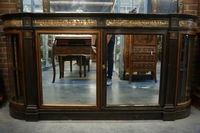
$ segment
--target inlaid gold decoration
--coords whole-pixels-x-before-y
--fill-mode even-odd
[[[92,26],[97,26],[97,20],[91,19],[62,19],[58,20],[49,19],[45,20],[34,20],[33,23],[34,26],[64,26],[73,27],[77,26],[81,27]]]
[[[17,0],[17,11],[18,13],[22,12],[21,9],[22,5],[21,0]]]
[[[44,13],[48,13],[49,12],[48,9],[48,0],[43,0],[43,11]]]
[[[4,28],[9,27],[21,27],[23,25],[22,20],[7,20],[5,21],[4,22]]]
[[[171,20],[171,26],[174,27],[178,27],[178,19],[175,18]]]
[[[176,31],[171,31],[169,32],[170,34],[170,39],[177,39],[178,37],[178,32]]]
[[[197,23],[192,21],[188,21],[180,20],[179,23],[179,27],[181,27],[189,29],[197,29]]]
[[[106,20],[106,26],[116,26],[131,27],[167,27],[169,26],[169,22],[166,20]]]
[[[158,0],[152,0],[152,4],[153,2],[152,7],[152,13],[155,13],[153,14],[157,13],[158,5]]]
[[[183,0],[179,0],[178,6],[179,4],[178,9],[178,13],[183,13],[184,8],[184,4]]]

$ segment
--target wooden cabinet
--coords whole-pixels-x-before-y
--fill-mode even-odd
[[[0,90],[0,108],[1,108],[3,100],[3,94]]]
[[[8,57],[8,66],[10,93],[9,108],[10,115],[15,118],[29,121],[46,120],[86,120],[93,120],[97,119],[102,120],[129,120],[133,119],[142,120],[146,119],[151,120],[157,119],[172,120],[180,119],[189,116],[191,105],[191,95],[181,93],[190,92],[192,87],[189,81],[192,77],[192,73],[191,69],[193,58],[191,54],[193,50],[197,28],[197,23],[198,17],[184,14],[138,14],[92,13],[51,13],[47,14],[35,13],[18,13],[16,14],[5,14],[0,17],[4,25],[4,34],[6,37],[6,50]],[[44,99],[44,94],[41,67],[41,60],[39,38],[40,34],[73,34],[90,34],[97,35],[97,44],[98,48],[97,57],[95,82],[88,86],[89,92],[95,91],[96,102],[91,104],[68,104],[68,100],[63,104],[54,104],[56,103],[45,104]],[[132,75],[132,72],[143,73],[152,72],[156,80],[157,48],[157,38],[156,34],[162,36],[162,69],[160,69],[160,77],[157,77],[159,82],[159,95],[155,95],[160,99],[157,104],[142,104],[134,102],[134,97],[130,97],[129,88],[135,85],[128,86],[115,84],[118,88],[106,86],[106,38],[107,34],[125,35],[124,54],[124,67],[125,73]],[[109,104],[109,94],[113,89],[117,89],[118,93],[122,93],[126,95],[126,99],[130,100],[132,104],[127,104],[127,102],[115,104]],[[59,52],[54,56],[67,56],[67,53],[62,53],[65,49],[63,51],[59,49]],[[80,92],[81,96],[85,90],[80,84]],[[188,60],[185,67],[180,67],[186,59]],[[187,81],[187,86],[181,86],[182,81]],[[153,86],[153,90],[142,89],[148,93],[155,90]],[[78,99],[83,100],[78,93],[75,94]],[[55,89],[55,96],[57,91],[62,90],[62,87]],[[186,68],[185,73],[182,72],[182,68]],[[84,97],[91,98],[90,95],[84,95]],[[74,47],[72,54],[77,52]],[[183,48],[188,49],[182,54]],[[140,97],[141,100],[149,94]],[[46,93],[48,95],[53,96],[54,94]],[[187,58],[182,59],[184,54]],[[47,83],[48,86],[57,84],[51,84]],[[114,100],[119,101],[116,96]],[[77,46],[82,50],[82,46]],[[61,98],[66,95],[63,93]],[[61,52],[62,55],[56,55]],[[184,99],[180,101],[181,100],[183,95]]]
[[[125,39],[124,44],[125,45],[124,50],[124,76],[125,74],[125,73],[129,73],[129,84],[132,80],[132,76],[133,72],[137,72],[137,74],[144,74],[150,72],[156,82],[157,82],[156,75],[157,54],[157,36],[155,35],[125,35]]]

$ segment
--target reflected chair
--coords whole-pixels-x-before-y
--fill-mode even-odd
[[[76,60],[76,64],[79,65],[79,77],[82,77],[82,66],[84,66],[84,77],[86,77],[86,66],[88,66],[88,73],[90,70],[90,57],[88,56],[61,56],[57,57],[59,58],[59,64],[60,76],[58,77],[63,78],[64,76],[64,70],[65,72],[64,67],[65,60],[66,61],[70,61],[70,72],[72,72],[72,64],[73,66],[72,61],[75,60]]]

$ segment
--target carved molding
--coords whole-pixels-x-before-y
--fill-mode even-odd
[[[23,26],[23,24],[22,20],[8,20],[4,21],[3,25],[4,23],[4,28],[9,27],[14,27],[12,26],[19,27]]]
[[[169,22],[166,20],[106,20],[106,26],[115,26],[130,27],[134,27],[132,26],[137,27],[167,27],[169,26]]]
[[[192,21],[180,20],[179,23],[179,27],[191,29],[197,29],[197,23]]]
[[[47,19],[45,20],[34,20],[33,22],[33,26],[63,26],[74,27],[78,26],[80,27],[93,26],[97,26],[97,20],[91,19],[61,19],[57,20],[51,19]]]

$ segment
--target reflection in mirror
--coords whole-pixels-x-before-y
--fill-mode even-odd
[[[171,1],[163,0],[158,0],[158,13],[177,13],[177,10],[178,4],[177,0],[169,0]]]
[[[96,88],[96,60],[95,55],[92,51],[91,46],[92,42],[92,35],[86,34],[40,34],[40,56],[42,71],[42,86],[43,100],[43,104],[72,104],[79,105],[85,104],[96,105],[96,97],[97,93]],[[53,79],[53,84],[52,82]]]
[[[113,68],[112,84],[107,84],[107,105],[130,105],[128,106],[135,105],[158,105],[159,101],[160,77],[161,65],[162,59],[161,54],[162,56],[163,35],[116,35],[115,40],[113,56],[114,61]]]
[[[9,80],[10,90],[10,96],[9,96],[12,101],[18,103],[23,104],[24,102],[23,84],[21,79],[23,79],[22,68],[23,68],[22,61],[21,56],[20,58],[20,53],[22,53],[20,47],[19,38],[18,40],[19,36],[18,34],[15,34],[11,35],[7,35],[6,37],[7,53],[8,59],[7,57],[8,65]],[[3,87],[2,85],[1,87]]]
[[[179,76],[179,84],[178,95],[179,93],[178,99],[178,103],[181,103],[186,101],[190,99],[190,94],[191,90],[190,86],[191,80],[191,71],[192,69],[190,68],[193,63],[188,61],[192,61],[188,59],[192,56],[191,47],[194,44],[192,36],[187,35],[183,35],[182,38],[180,58],[180,66],[179,71],[180,69]]]
[[[23,3],[23,12],[29,12],[42,13],[43,11],[43,1],[41,0],[21,0],[24,1],[20,3]]]

